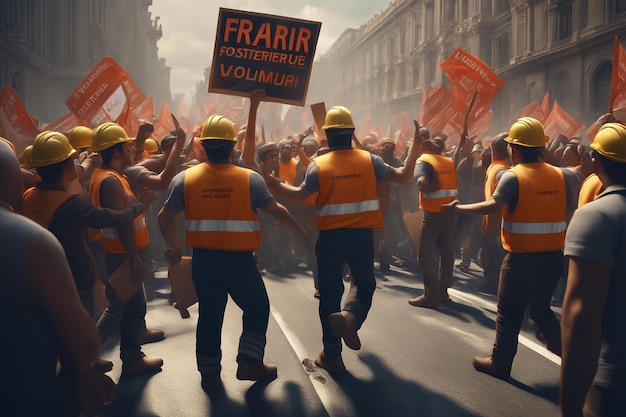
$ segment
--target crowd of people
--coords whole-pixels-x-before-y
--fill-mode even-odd
[[[8,328],[8,335],[26,342],[2,347],[6,358],[17,355],[11,349],[37,349],[27,373],[17,362],[8,364],[14,383],[7,398],[10,415],[42,415],[44,409],[76,416],[80,410],[94,416],[115,399],[115,385],[107,374],[114,364],[99,358],[102,343],[115,343],[118,334],[123,380],[159,371],[164,360],[145,356],[140,345],[164,339],[163,331],[146,327],[147,301],[154,296],[154,264],[163,260],[176,265],[186,253],[192,256],[192,278],[198,297],[196,359],[205,392],[221,386],[221,328],[229,295],[243,312],[243,327],[238,347],[236,379],[255,381],[277,378],[277,366],[263,362],[270,305],[263,279],[264,271],[285,269],[304,264],[313,273],[312,294],[318,298],[323,347],[314,363],[332,374],[345,371],[341,348],[361,349],[358,331],[367,319],[376,285],[375,264],[384,275],[401,258],[418,258],[425,292],[407,301],[412,306],[434,309],[449,301],[455,266],[465,271],[473,262],[484,271],[478,291],[497,295],[496,337],[490,356],[473,358],[474,369],[501,379],[509,378],[517,347],[517,339],[527,311],[538,338],[552,352],[562,357],[561,406],[562,416],[619,416],[626,414],[626,337],[621,320],[626,319],[624,255],[626,251],[626,128],[607,114],[590,150],[580,138],[547,138],[539,120],[522,116],[507,131],[488,138],[471,138],[464,132],[458,141],[416,123],[412,138],[369,135],[359,141],[350,110],[339,105],[329,109],[319,133],[308,130],[273,143],[259,140],[255,127],[263,90],[251,92],[247,123],[241,127],[221,115],[211,115],[189,141],[173,115],[175,130],[162,138],[153,138],[153,124],[144,121],[134,136],[110,121],[92,129],[79,125],[66,132],[43,131],[18,157],[9,137],[0,141],[0,226],[3,264],[9,269],[2,277],[9,294],[5,317],[18,305],[24,314]],[[41,402],[28,401],[25,396],[34,380],[46,395]],[[561,323],[551,308],[552,298],[558,295],[561,282],[563,305]],[[106,308],[99,309],[93,295],[98,285],[105,285]],[[421,225],[412,224],[415,218],[405,214],[421,211]],[[35,251],[42,255],[36,264],[25,260]],[[341,306],[347,280],[349,291]],[[420,238],[410,238],[416,228]]]

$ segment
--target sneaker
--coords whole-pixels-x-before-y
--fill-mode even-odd
[[[201,387],[205,392],[213,390],[221,386],[222,384],[221,378],[219,372],[211,374],[207,373],[201,373]]]
[[[508,379],[510,376],[511,367],[511,363],[507,363],[495,361],[490,355],[489,357],[474,357],[473,361],[473,365],[476,370],[487,374],[500,379]]]
[[[145,374],[155,372],[161,370],[164,361],[160,358],[148,358],[142,351],[138,360],[130,363],[123,363],[122,368],[121,379],[128,379],[136,377]]]
[[[327,372],[332,373],[344,372],[346,370],[341,356],[331,357],[327,357],[322,351],[315,360],[315,365],[326,370]]]
[[[165,339],[164,333],[162,330],[154,329],[149,329],[151,330],[146,329],[140,333],[138,338],[141,345],[151,343],[159,342]]]
[[[361,343],[357,331],[357,320],[355,315],[348,311],[342,311],[337,313],[333,313],[329,315],[329,321],[332,332],[334,336],[339,337],[343,339],[347,347],[354,350],[359,350],[361,347]]]
[[[274,379],[277,377],[277,366],[270,364],[257,363],[240,360],[238,363],[238,368],[236,374],[236,378],[240,380],[249,380],[254,381]]]

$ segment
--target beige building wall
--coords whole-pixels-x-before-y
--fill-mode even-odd
[[[324,102],[329,106],[341,104],[351,109],[357,120],[363,120],[368,113],[372,115],[374,123],[387,124],[398,113],[408,110],[411,118],[417,117],[423,90],[441,84],[447,86],[447,81],[439,65],[457,47],[463,48],[485,62],[505,80],[505,87],[493,103],[494,119],[493,133],[506,129],[522,107],[549,92],[552,104],[554,100],[579,121],[589,123],[608,110],[609,93],[614,37],[626,35],[626,1],[619,0],[395,0],[383,11],[356,29],[347,29],[329,51],[315,64],[307,103]]]
[[[146,95],[152,95],[157,106],[164,100],[171,100],[169,81],[170,69],[158,56],[156,44],[162,35],[161,27],[148,10],[153,0],[79,0],[28,0],[0,2],[0,89],[8,83],[17,91],[27,110],[42,122],[51,123],[69,111],[63,103],[91,68],[104,56],[111,56],[124,67]]]

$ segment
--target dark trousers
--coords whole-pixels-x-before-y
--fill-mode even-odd
[[[511,363],[517,351],[518,337],[527,307],[531,318],[549,342],[560,343],[560,328],[554,312],[550,309],[551,299],[562,271],[563,263],[563,255],[561,250],[551,252],[523,253],[506,253],[501,269],[498,294],[498,307],[496,323],[496,337],[493,350],[493,358],[500,362]]]
[[[484,273],[484,283],[486,287],[496,293],[497,291],[501,266],[506,252],[502,247],[500,233],[487,233],[482,235],[482,265]]]
[[[332,333],[329,322],[329,314],[341,311],[341,301],[344,290],[343,276],[344,266],[348,265],[352,276],[351,287],[343,310],[352,312],[357,318],[357,330],[365,320],[370,309],[376,285],[374,271],[374,245],[372,229],[344,229],[320,231],[316,250],[318,263],[320,300],[319,307],[319,315],[322,327],[324,352],[329,357],[340,355],[342,347],[340,338],[335,337]]]
[[[266,290],[252,252],[237,252],[200,249],[193,249],[192,262],[192,277],[199,301],[199,315],[196,334],[196,353],[199,372],[216,373],[221,369],[221,333],[226,305],[229,295],[243,312],[243,330],[240,340],[237,361],[262,362],[266,343],[266,334],[269,318],[269,302]]]
[[[438,297],[440,291],[446,290],[452,286],[452,280],[454,264],[454,236],[455,220],[456,216],[454,212],[438,213],[424,212],[421,231],[418,258],[422,272],[426,296]]]

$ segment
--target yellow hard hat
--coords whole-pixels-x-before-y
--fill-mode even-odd
[[[153,138],[147,138],[145,141],[144,145],[144,149],[147,153],[151,155],[159,151],[159,143]]]
[[[93,132],[91,144],[91,150],[98,152],[109,148],[119,143],[132,141],[135,139],[129,138],[125,130],[118,124],[111,122],[106,122],[96,127]]]
[[[67,137],[63,134],[59,132],[50,131],[46,131],[39,134],[36,138],[32,147],[32,159],[31,164],[35,167],[43,167],[52,165],[66,160],[76,153],[76,151],[71,145]]]
[[[93,133],[93,130],[85,126],[76,126],[71,129],[67,132],[67,136],[71,145],[74,149],[79,150],[90,147]]]
[[[322,129],[344,129],[355,128],[351,113],[346,107],[342,106],[332,106],[328,111],[325,118],[325,123]]]
[[[549,138],[545,135],[543,125],[537,119],[530,117],[522,117],[513,123],[505,140],[506,142],[527,147],[544,147],[548,141]]]
[[[23,151],[19,157],[19,160],[20,164],[23,164],[31,162],[32,156],[32,151],[33,145],[28,145]]]
[[[203,123],[200,140],[223,140],[236,141],[236,136],[235,125],[232,121],[225,117],[220,115],[212,115]]]
[[[626,163],[626,128],[624,125],[617,123],[607,123],[602,126],[596,135],[593,142],[590,146],[594,150],[605,157],[611,160],[622,163]]]

